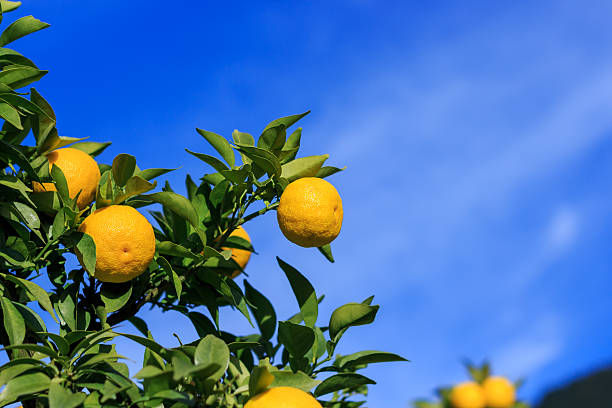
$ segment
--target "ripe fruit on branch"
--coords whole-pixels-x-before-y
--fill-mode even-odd
[[[277,212],[277,217],[280,228],[285,237],[292,242],[303,247],[318,247],[331,243],[339,234],[341,229],[343,216],[342,200],[333,185],[323,179],[314,177],[305,177],[290,183],[285,189],[281,197]]]
[[[506,378],[498,376],[493,376],[485,379],[482,385],[486,399],[486,406],[490,408],[509,408],[513,406],[516,400],[516,393],[514,385]]]
[[[457,385],[452,389],[450,397],[451,403],[454,408],[485,408],[485,395],[483,389],[478,383],[471,381],[467,381]]]
[[[231,258],[243,269],[245,268],[251,256],[251,252],[243,249],[235,248],[222,247],[221,250],[231,250]],[[250,243],[251,241],[250,237],[246,231],[242,226],[238,226],[230,235],[230,237],[234,236],[242,238],[246,240]],[[230,274],[232,279],[236,277],[242,272],[239,268]]]
[[[54,165],[60,168],[65,176],[68,187],[70,198],[74,198],[80,192],[77,201],[77,205],[79,209],[83,209],[93,202],[95,198],[98,185],[101,175],[96,161],[88,154],[80,150],[73,148],[62,148],[51,152],[46,155],[49,162],[49,170]],[[56,191],[56,186],[52,183],[43,183],[33,182],[33,192]]]
[[[313,397],[309,394],[299,389],[291,387],[274,387],[256,395],[246,403],[245,408],[322,408],[321,404]]]
[[[96,246],[96,263],[94,276],[101,281],[117,283],[126,282],[136,277],[145,271],[149,265],[155,253],[155,238],[152,226],[145,217],[132,207],[123,205],[114,205],[98,209],[86,218],[79,227],[79,231],[91,236]],[[77,256],[82,265],[85,265],[78,251]]]

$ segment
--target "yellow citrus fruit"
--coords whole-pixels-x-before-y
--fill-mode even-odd
[[[231,250],[231,256],[234,261],[243,269],[244,269],[250,259],[251,253],[250,251],[236,248],[232,248],[222,247],[221,250]],[[251,242],[250,237],[242,226],[238,226],[230,235],[239,237]],[[240,274],[242,270],[236,270],[231,274],[231,278],[234,278]]]
[[[274,387],[276,388],[271,388],[253,397],[246,403],[245,408],[322,408],[321,404],[311,395],[299,389],[291,387]]]
[[[49,162],[50,169],[54,164],[62,170],[67,182],[70,197],[73,198],[80,192],[77,202],[78,209],[82,209],[89,205],[95,199],[98,185],[101,175],[96,161],[88,154],[80,150],[73,148],[62,148],[51,152],[46,155]],[[33,192],[56,191],[56,186],[52,183],[43,183],[33,182]]]
[[[485,395],[481,386],[477,382],[467,381],[469,382],[464,382],[457,385],[452,389],[450,397],[451,403],[454,408],[485,408]]]
[[[84,219],[78,230],[91,236],[96,246],[96,262],[94,276],[101,281],[118,283],[129,281],[144,272],[153,258],[155,251],[155,238],[152,226],[145,217],[132,207],[123,205],[113,205],[99,209]],[[83,266],[82,256],[77,252],[77,256]]]
[[[495,376],[486,378],[482,385],[486,399],[486,406],[492,408],[508,408],[514,405],[516,398],[516,393],[514,385],[510,381],[503,377]]]
[[[288,240],[303,247],[319,247],[330,243],[337,237],[341,230],[343,215],[342,201],[336,189],[328,182],[320,178],[312,177],[305,177],[292,182],[287,186],[282,195],[277,210],[277,218],[281,231]]]

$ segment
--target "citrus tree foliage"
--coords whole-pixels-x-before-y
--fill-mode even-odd
[[[49,26],[30,16],[19,18],[5,28],[0,37],[0,116],[4,121],[0,135],[0,307],[2,314],[0,339],[9,361],[0,368],[0,406],[20,402],[26,407],[242,407],[250,397],[270,387],[289,385],[313,393],[325,407],[357,407],[363,404],[368,385],[375,382],[356,372],[373,363],[405,360],[398,355],[377,351],[364,351],[342,356],[335,350],[350,327],[372,323],[378,311],[372,297],[338,307],[330,316],[319,316],[318,307],[323,298],[297,269],[278,258],[278,265],[288,279],[296,298],[295,311],[276,311],[268,298],[245,279],[243,286],[228,276],[238,267],[227,248],[253,249],[249,241],[228,235],[240,225],[277,207],[280,195],[289,182],[305,176],[328,177],[341,169],[324,165],[328,155],[297,158],[302,129],[288,130],[307,113],[280,118],[268,124],[258,138],[236,130],[229,139],[199,128],[196,132],[218,152],[218,157],[187,150],[214,170],[200,178],[186,177],[187,197],[174,192],[168,183],[158,190],[156,179],[172,169],[139,169],[133,156],[121,153],[109,164],[98,164],[102,175],[94,206],[79,210],[68,192],[67,181],[59,167],[49,165],[45,153],[69,145],[95,157],[111,144],[60,136],[56,127],[56,117],[49,103],[31,85],[47,73],[21,54],[7,47],[14,40]],[[124,204],[145,210],[148,205],[160,204],[150,213],[155,220],[156,254],[146,272],[129,282],[121,284],[102,283],[95,278],[96,250],[92,238],[77,231],[81,221],[95,209],[112,204]],[[139,313],[143,306],[181,313],[191,321],[200,339],[170,348],[157,343]],[[123,357],[116,352],[113,342],[120,335],[144,347],[143,368],[136,373],[129,373]],[[251,333],[234,334],[222,329],[218,310],[228,307],[242,314],[254,327]],[[66,270],[65,255],[78,250],[87,269]],[[32,182],[53,182],[57,191],[32,192]],[[132,323],[142,335],[123,333],[117,325]],[[1,0],[2,13],[16,9],[20,3]],[[318,249],[333,263],[330,245]],[[32,133],[35,146],[22,143]],[[45,327],[52,318],[59,330]]]

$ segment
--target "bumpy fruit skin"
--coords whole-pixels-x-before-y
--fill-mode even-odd
[[[232,248],[222,247],[221,250],[231,250],[231,256],[238,265],[243,269],[245,268],[249,260],[251,255],[251,251],[236,248]],[[251,242],[250,237],[242,226],[238,226],[230,235],[239,237]],[[241,270],[235,270],[231,275],[232,279],[238,276],[241,272]]]
[[[493,376],[486,378],[482,385],[485,394],[486,402],[486,406],[490,408],[509,408],[513,406],[516,400],[516,393],[514,385],[504,377]]]
[[[68,184],[69,196],[73,199],[79,192],[81,192],[77,200],[77,206],[80,210],[86,207],[94,201],[101,175],[96,161],[88,154],[80,150],[73,148],[63,148],[51,152],[47,154],[50,170],[54,164],[62,170]],[[33,182],[33,192],[56,191],[56,186],[52,183],[43,183]]]
[[[313,397],[309,394],[299,389],[291,387],[277,387],[275,388],[271,388],[253,397],[246,403],[245,408],[322,408],[321,404]]]
[[[112,205],[112,206],[100,208],[86,218],[80,226],[79,231],[90,235],[94,240],[96,247],[96,264],[94,276],[101,281],[117,283],[130,281],[145,271],[153,258],[155,251],[155,238],[152,226],[145,217],[132,207],[123,205]],[[81,254],[77,252],[77,257],[83,266]]]
[[[457,385],[452,389],[450,397],[451,403],[454,408],[484,408],[486,403],[484,391],[480,385],[475,382],[470,381],[464,382]]]
[[[305,177],[290,183],[283,192],[277,210],[277,217],[280,229],[288,240],[302,247],[320,247],[333,241],[339,234],[342,226],[343,212],[342,201],[336,189],[328,182],[322,179],[313,177]]]

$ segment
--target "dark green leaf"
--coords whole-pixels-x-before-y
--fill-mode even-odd
[[[317,297],[314,288],[310,283],[301,273],[278,257],[276,258],[280,266],[285,273],[290,283],[301,310],[302,318],[307,326],[314,327],[318,314],[318,306]]]
[[[347,388],[352,389],[369,384],[377,384],[372,380],[359,374],[351,373],[342,373],[331,376],[318,385],[314,393],[315,397],[317,397]]]
[[[133,176],[136,168],[136,160],[134,156],[127,154],[122,153],[116,156],[113,161],[112,166],[112,170],[113,178],[116,184],[122,187],[125,186],[129,178]]]
[[[177,273],[173,269],[169,262],[164,258],[164,257],[160,256],[156,259],[158,263],[166,273],[169,279],[172,283],[178,300],[180,301],[182,290],[182,283]]]
[[[25,337],[26,329],[25,322],[21,314],[10,299],[4,297],[0,297],[0,302],[2,307],[4,327],[8,335],[11,345],[17,345],[22,343]]]
[[[170,241],[161,241],[163,242],[156,241],[156,249],[158,253],[168,255],[186,258],[197,259],[201,258],[202,256],[198,254],[195,254],[188,249],[178,244],[176,244]]]
[[[388,362],[409,361],[400,356],[392,353],[377,351],[362,351],[345,356],[339,357],[334,364],[335,365],[341,368],[349,368],[365,364]]]
[[[305,355],[307,351],[311,348],[315,340],[315,334],[312,328],[296,324],[286,321],[281,321],[278,325],[278,341],[283,344],[292,357],[296,358],[300,358]]]
[[[0,102],[0,117],[4,119],[16,128],[21,130],[22,128],[19,112],[13,107],[9,104],[5,102]]]
[[[245,280],[244,282],[245,286],[245,295],[248,301],[248,304],[254,316],[263,338],[267,340],[271,339],[276,329],[277,317],[274,309],[269,300],[249,284],[249,282]]]
[[[249,158],[258,166],[272,177],[280,177],[282,171],[280,162],[274,154],[266,150],[256,147],[236,143],[238,152],[239,151]]]
[[[122,308],[128,302],[132,292],[132,282],[120,283],[112,283],[106,282],[102,284],[100,295],[105,307],[107,313],[112,313]]]
[[[331,246],[330,244],[326,244],[326,245],[317,248],[321,254],[323,254],[326,259],[332,263],[336,262],[335,261],[333,257]]]

